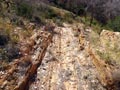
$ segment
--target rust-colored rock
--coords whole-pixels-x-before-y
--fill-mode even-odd
[[[30,80],[33,78],[36,73],[37,69],[41,63],[43,57],[44,57],[47,46],[50,44],[52,38],[51,34],[46,32],[40,31],[38,32],[37,32],[28,40],[27,40],[25,44],[21,42],[21,47],[22,57],[19,59],[13,61],[9,66],[10,68],[4,72],[6,72],[6,73],[0,77],[3,77],[0,80],[0,90],[26,90],[29,85]]]

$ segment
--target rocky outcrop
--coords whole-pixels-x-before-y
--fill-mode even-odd
[[[46,32],[40,31],[38,32],[37,32],[29,39],[23,42],[21,42],[21,51],[22,57],[19,59],[14,60],[14,61],[7,66],[5,71],[1,71],[2,73],[0,75],[0,90],[26,90],[28,87],[30,83],[30,82],[33,78],[37,71],[37,69],[41,63],[43,57],[44,57],[46,50],[47,47],[51,41],[52,37],[51,34],[50,34]]]
[[[104,50],[100,52],[103,53],[106,55],[107,55],[107,59],[111,59],[106,61],[108,61],[114,63],[112,62],[117,62],[115,63],[120,64],[120,59],[119,61],[120,55],[120,43],[119,45],[120,41],[120,33],[119,32],[115,32],[104,30],[103,30],[100,35],[100,38],[101,46],[103,49],[101,50]]]
[[[87,44],[85,43],[84,42],[84,37],[82,37],[82,41],[80,45],[79,40],[79,39],[78,35],[75,35],[80,33],[79,31],[83,29],[81,24],[78,24],[79,27],[78,28],[77,25],[72,25],[64,24],[64,27],[56,27],[54,31],[57,34],[54,34],[51,45],[48,48],[46,54],[40,67],[38,68],[36,78],[34,82],[31,85],[29,89],[30,90],[106,90],[101,84],[97,78],[97,71],[94,65],[93,64],[91,59],[89,55],[85,50]],[[80,48],[82,45],[86,45],[82,49]],[[77,29],[79,28],[79,30]]]
[[[100,45],[96,46],[96,47],[95,49],[95,44],[94,46],[94,48],[92,44],[94,43],[91,43],[89,39],[89,43],[87,46],[89,46],[86,49],[86,50],[89,54],[92,60],[92,61],[96,68],[97,69],[99,81],[101,82],[101,84],[109,90],[119,90],[120,86],[119,88],[118,84],[120,81],[119,76],[120,74],[117,72],[119,72],[119,68],[115,66],[110,64],[111,63],[107,63],[105,59],[107,58],[102,58],[102,55],[99,55],[96,50],[100,50],[102,46],[102,50],[103,50],[102,52],[109,52],[111,47],[114,48],[115,48],[115,46],[119,40],[119,35],[120,33],[116,32],[106,31],[108,30],[103,30],[100,35],[99,39],[98,40]],[[81,39],[80,41],[82,41]],[[86,39],[85,41],[87,41]],[[111,46],[108,46],[109,45]],[[113,53],[114,55],[114,52]]]
[[[34,33],[34,34],[31,38],[21,42],[20,47],[21,58],[15,60],[6,67],[5,70],[0,72],[0,90],[119,90],[120,88],[119,89],[120,76],[119,69],[115,63],[115,65],[108,63],[103,59],[101,57],[97,52],[97,50],[101,50],[101,46],[103,51],[112,50],[110,49],[105,49],[107,48],[106,43],[107,41],[111,44],[115,43],[119,36],[118,33],[116,33],[108,31],[103,31],[100,36],[97,37],[98,42],[99,40],[99,45],[96,47],[91,41],[90,35],[92,31],[91,29],[84,29],[82,24],[74,25],[64,24],[63,23],[64,27],[56,27],[55,25],[52,27],[43,27],[45,31],[50,31],[50,33],[43,31],[39,31]],[[112,42],[109,41],[115,40]],[[50,35],[52,34],[53,36]]]
[[[114,49],[115,48],[120,49],[120,44],[119,46],[120,40],[120,33],[119,32],[115,32],[106,30],[103,30],[100,35],[100,38],[101,44],[104,49],[113,48]]]

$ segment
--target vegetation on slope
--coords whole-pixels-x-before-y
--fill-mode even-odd
[[[72,13],[68,11],[50,6],[46,4],[41,2],[39,5],[35,4],[28,3],[27,1],[15,0],[9,0],[11,1],[4,0],[0,0],[0,36],[0,61],[1,67],[0,65],[0,70],[8,64],[13,60],[19,58],[21,54],[18,52],[20,52],[20,48],[19,46],[20,42],[29,37],[32,35],[34,29],[40,28],[41,25],[48,25],[47,23],[51,22],[51,21],[55,23],[60,26],[62,26],[63,22],[73,23],[75,20],[74,19],[75,15]]]
[[[120,31],[118,28],[119,28],[120,24],[117,22],[120,22],[119,15],[120,17],[120,7],[119,9],[120,1],[118,0],[47,0],[51,3],[55,3],[53,4],[56,5],[58,7],[60,7],[68,10],[78,15],[82,16],[86,17],[84,18],[90,17],[90,18],[89,22],[91,27],[92,23],[94,26],[94,20],[97,20],[99,23],[98,22],[99,26],[103,27],[104,26],[114,30],[115,31]],[[111,22],[112,21],[114,22]]]

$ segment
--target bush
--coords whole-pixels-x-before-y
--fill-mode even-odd
[[[19,40],[19,36],[17,35],[12,35],[10,38],[12,43],[17,44]]]
[[[17,45],[15,44],[8,44],[5,49],[6,49],[6,53],[5,53],[7,57],[9,62],[14,59],[18,58],[20,56],[19,53],[20,51]]]
[[[33,7],[26,3],[18,3],[20,4],[16,6],[16,11],[17,15],[25,17],[31,19],[32,18],[33,8]]]
[[[50,19],[57,18],[59,17],[55,11],[56,10],[54,10],[50,8],[49,8],[47,13],[46,14],[46,18]]]
[[[73,22],[74,15],[71,13],[65,13],[65,15],[63,19],[63,21],[67,22],[72,24]]]
[[[35,17],[34,15],[30,21],[30,22],[35,23],[35,25],[39,26],[44,25],[46,24],[45,19],[44,17],[37,15]]]
[[[113,29],[115,31],[116,31],[120,32],[120,16],[116,17],[114,20],[110,20],[107,25],[107,27]]]
[[[7,44],[9,39],[9,37],[5,31],[6,30],[0,30],[0,46],[3,46]]]
[[[5,61],[10,62],[15,59],[20,57],[19,51],[20,51],[17,45],[13,44],[9,44],[4,48],[0,48],[0,60],[4,60]]]

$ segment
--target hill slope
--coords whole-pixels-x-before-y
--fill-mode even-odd
[[[104,30],[99,34],[94,31],[97,28],[87,26],[81,22],[83,22],[83,18],[76,15],[66,10],[55,7],[45,3],[36,1],[37,3],[27,0],[22,2],[18,0],[14,2],[10,2],[9,9],[7,7],[7,1],[2,1],[3,5],[1,8],[2,10],[0,18],[0,60],[1,67],[0,68],[0,90],[120,90],[119,83],[120,79],[119,66],[119,49],[120,47],[118,43],[120,39],[119,32],[113,32]],[[5,12],[5,7],[7,9]]]

